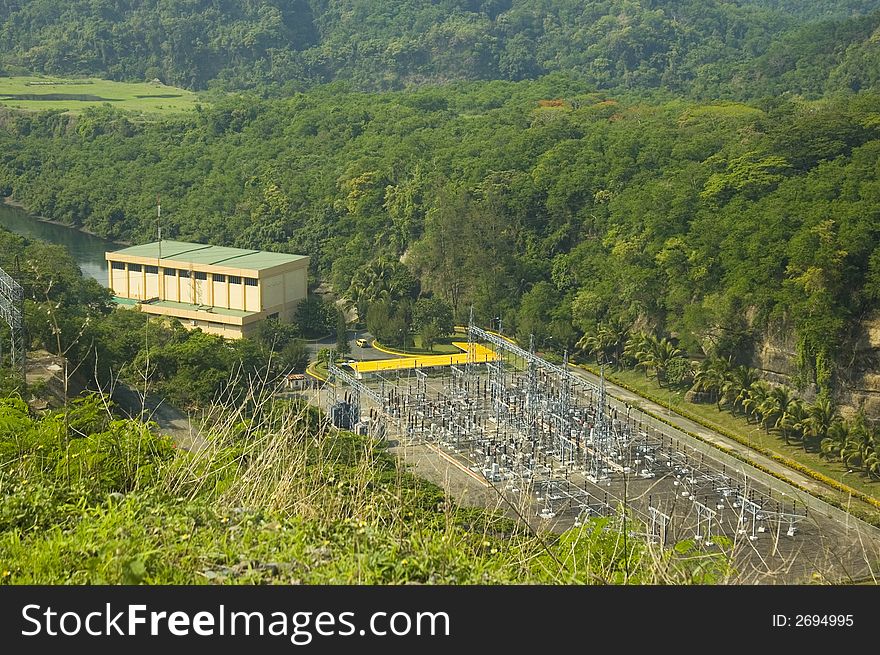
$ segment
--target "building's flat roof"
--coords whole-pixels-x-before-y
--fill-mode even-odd
[[[258,312],[246,311],[186,303],[164,300],[166,301],[151,300],[153,301],[141,301],[142,305],[154,306],[167,308],[175,310],[182,310],[207,313],[226,316],[240,317],[243,318],[260,313]]]
[[[141,305],[162,307],[174,310],[181,310],[244,318],[260,312],[247,311],[187,303],[172,301],[160,301],[156,299],[144,300],[126,298],[118,296],[113,297],[114,302],[120,305],[130,306]]]
[[[210,265],[253,270],[262,270],[307,259],[307,256],[192,243],[164,240],[161,243],[161,259],[200,265]],[[146,244],[128,247],[108,254],[154,259],[160,259],[160,241]]]

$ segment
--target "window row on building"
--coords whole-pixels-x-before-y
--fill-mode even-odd
[[[216,273],[211,275],[214,282],[225,283],[227,280],[231,284],[239,285],[243,283],[247,286],[258,287],[258,280],[255,278],[221,274]],[[166,276],[178,276],[181,278],[188,278],[192,277],[197,280],[208,280],[208,273],[200,271],[190,271],[185,269],[163,268],[163,274]],[[158,274],[158,267],[154,266],[135,264],[128,264],[128,271],[138,273],[143,271],[148,274]],[[113,261],[111,264],[113,270],[125,270],[126,263]]]

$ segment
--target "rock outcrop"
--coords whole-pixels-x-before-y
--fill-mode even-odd
[[[853,414],[860,408],[873,420],[880,421],[880,314],[875,314],[862,322],[858,334],[847,351],[839,356],[835,371],[836,387],[835,398],[845,416]],[[797,373],[796,339],[793,330],[777,326],[767,330],[756,346],[751,365],[760,370],[764,379],[775,384],[783,384],[794,387]],[[812,401],[818,392],[814,384],[798,390],[799,395],[808,401]]]

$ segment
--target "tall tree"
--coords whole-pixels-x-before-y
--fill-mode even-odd
[[[342,311],[337,311],[336,326],[336,351],[341,356],[349,355],[351,351],[349,342],[347,324],[345,316]]]

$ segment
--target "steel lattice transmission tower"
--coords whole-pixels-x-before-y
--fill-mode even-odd
[[[20,374],[23,385],[26,381],[26,371],[25,330],[23,304],[24,296],[22,286],[0,267],[0,315],[10,327],[11,339],[11,369],[16,374]]]

